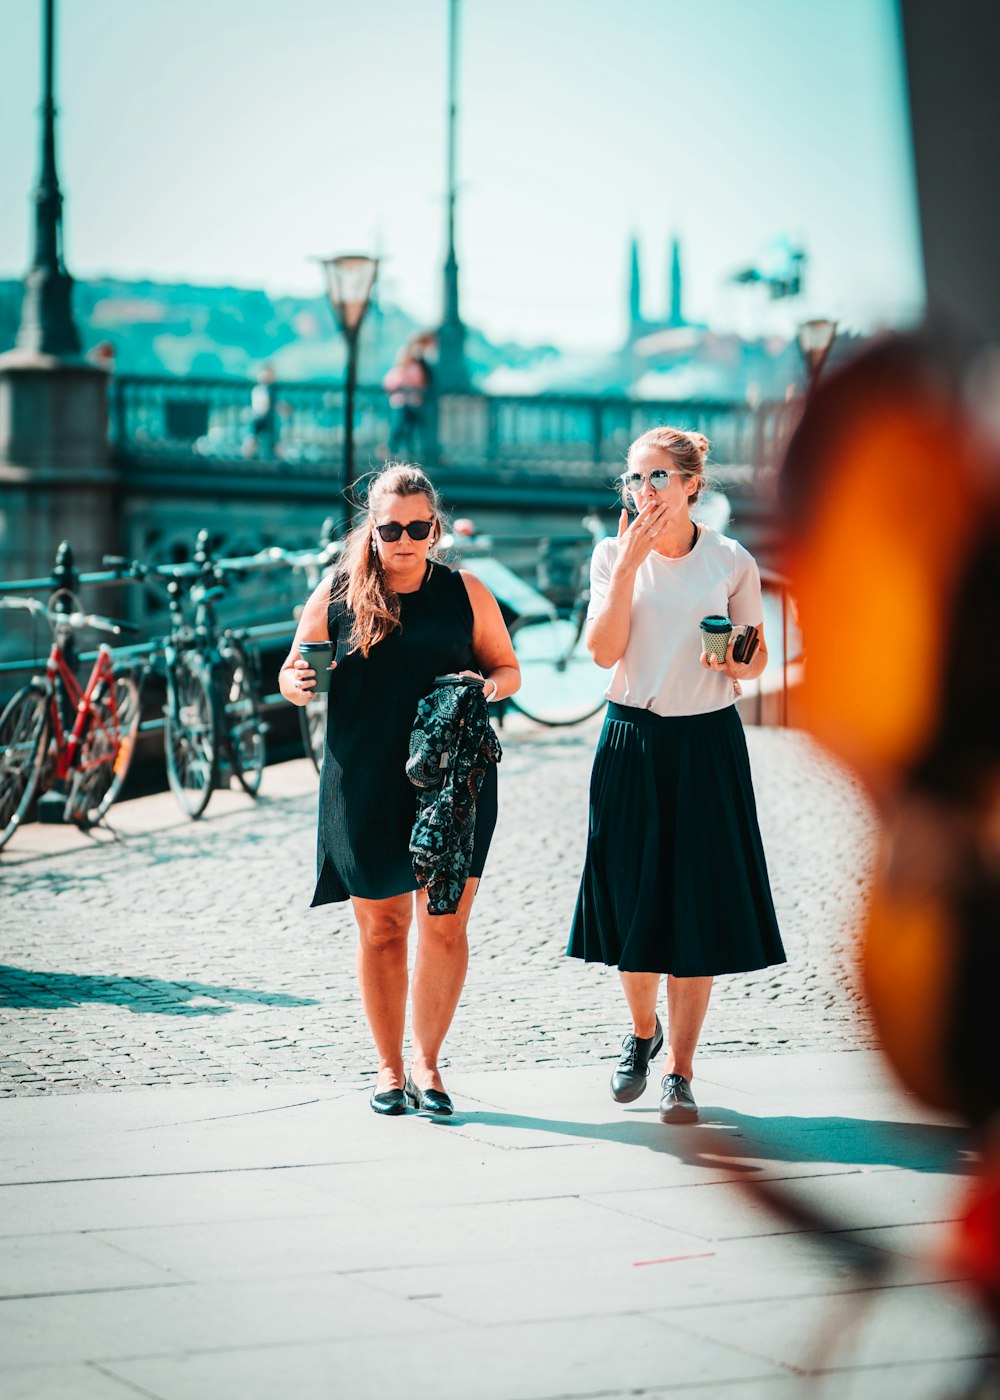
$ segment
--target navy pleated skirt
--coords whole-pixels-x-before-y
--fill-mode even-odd
[[[786,961],[774,910],[758,823],[745,737],[736,706],[702,715],[668,717],[610,703],[595,757],[591,783],[588,845],[567,955],[633,972],[653,972],[683,977],[745,972]]]

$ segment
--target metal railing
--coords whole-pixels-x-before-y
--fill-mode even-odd
[[[761,587],[765,594],[769,592],[778,595],[781,618],[781,681],[779,710],[781,727],[789,727],[791,681],[793,670],[800,671],[803,661],[801,641],[793,616],[794,607],[791,580],[785,576],[772,570],[760,568]],[[764,723],[764,674],[756,681],[756,724]],[[794,655],[790,655],[794,642]]]
[[[561,475],[606,479],[620,471],[628,445],[640,433],[663,422],[701,431],[712,441],[715,463],[766,469],[776,463],[792,412],[786,403],[641,400],[568,394],[492,395],[469,393],[432,396],[425,406],[423,439],[415,456],[429,466],[462,470]],[[169,458],[173,469],[195,471],[206,463],[248,477],[281,471],[294,477],[325,476],[342,459],[344,435],[344,395],[340,383],[275,384],[273,391],[276,408],[273,439],[253,433],[249,382],[223,379],[176,379],[122,375],[111,382],[111,435],[117,454],[134,468]],[[379,387],[359,386],[355,396],[355,446],[357,462],[380,461],[387,451],[390,423],[386,397]]]

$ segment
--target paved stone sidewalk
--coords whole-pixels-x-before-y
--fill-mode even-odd
[[[169,793],[138,799],[111,811],[112,835],[38,826],[24,829],[0,856],[4,943],[0,971],[0,1095],[17,1095],[154,1085],[330,1079],[343,1086],[368,1083],[373,1070],[355,985],[353,924],[347,906],[309,910],[314,866],[316,778],[305,760],[268,769],[258,803],[236,793],[217,793],[203,821],[183,819]],[[575,730],[548,732],[526,724],[507,728],[501,775],[501,817],[471,928],[472,953],[468,985],[447,1046],[451,1064],[465,1071],[510,1066],[585,1066],[614,1056],[626,1028],[616,975],[566,959],[563,952],[584,848],[589,773],[598,721]],[[873,1043],[852,984],[852,939],[871,867],[875,827],[855,783],[798,732],[747,728],[761,822],[789,965],[748,976],[719,979],[703,1040],[705,1054],[860,1049]]]

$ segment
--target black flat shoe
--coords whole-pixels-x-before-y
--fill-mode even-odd
[[[685,1077],[677,1074],[669,1074],[663,1078],[659,1115],[662,1122],[667,1124],[678,1123],[694,1123],[698,1121],[699,1113],[689,1083]]]
[[[397,1115],[405,1113],[408,1107],[406,1094],[403,1089],[392,1089],[381,1093],[373,1092],[370,1098],[370,1106],[372,1110],[381,1115]]]
[[[663,1047],[663,1033],[661,1024],[657,1015],[654,1036],[650,1038],[641,1038],[631,1034],[626,1036],[622,1043],[622,1056],[611,1077],[611,1092],[614,1100],[621,1103],[632,1102],[644,1092],[649,1072],[649,1063]]]
[[[447,1116],[453,1114],[453,1104],[447,1092],[432,1089],[422,1090],[415,1085],[410,1077],[407,1077],[405,1093],[407,1098],[414,1108],[441,1116]]]

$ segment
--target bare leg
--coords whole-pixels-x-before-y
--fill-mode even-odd
[[[479,881],[471,878],[466,885],[455,915],[432,916],[428,913],[426,892],[417,891],[417,917],[419,936],[413,982],[413,1081],[419,1089],[444,1091],[437,1064],[440,1050],[455,1013],[464,983],[468,964],[467,924]]]
[[[665,1074],[679,1074],[690,1081],[693,1077],[693,1058],[707,1010],[713,983],[713,977],[678,977],[670,976],[668,980],[668,1013],[669,1019],[668,1038],[669,1042],[665,1068]]]
[[[351,899],[359,930],[357,953],[357,971],[363,1005],[379,1057],[377,1093],[404,1087],[405,1079],[402,1050],[408,977],[407,966],[407,938],[413,910],[412,896],[408,894],[383,900]]]
[[[656,1007],[660,978],[659,973],[643,973],[621,972],[620,977],[633,1022],[633,1034],[642,1039],[651,1039],[655,1033]]]

